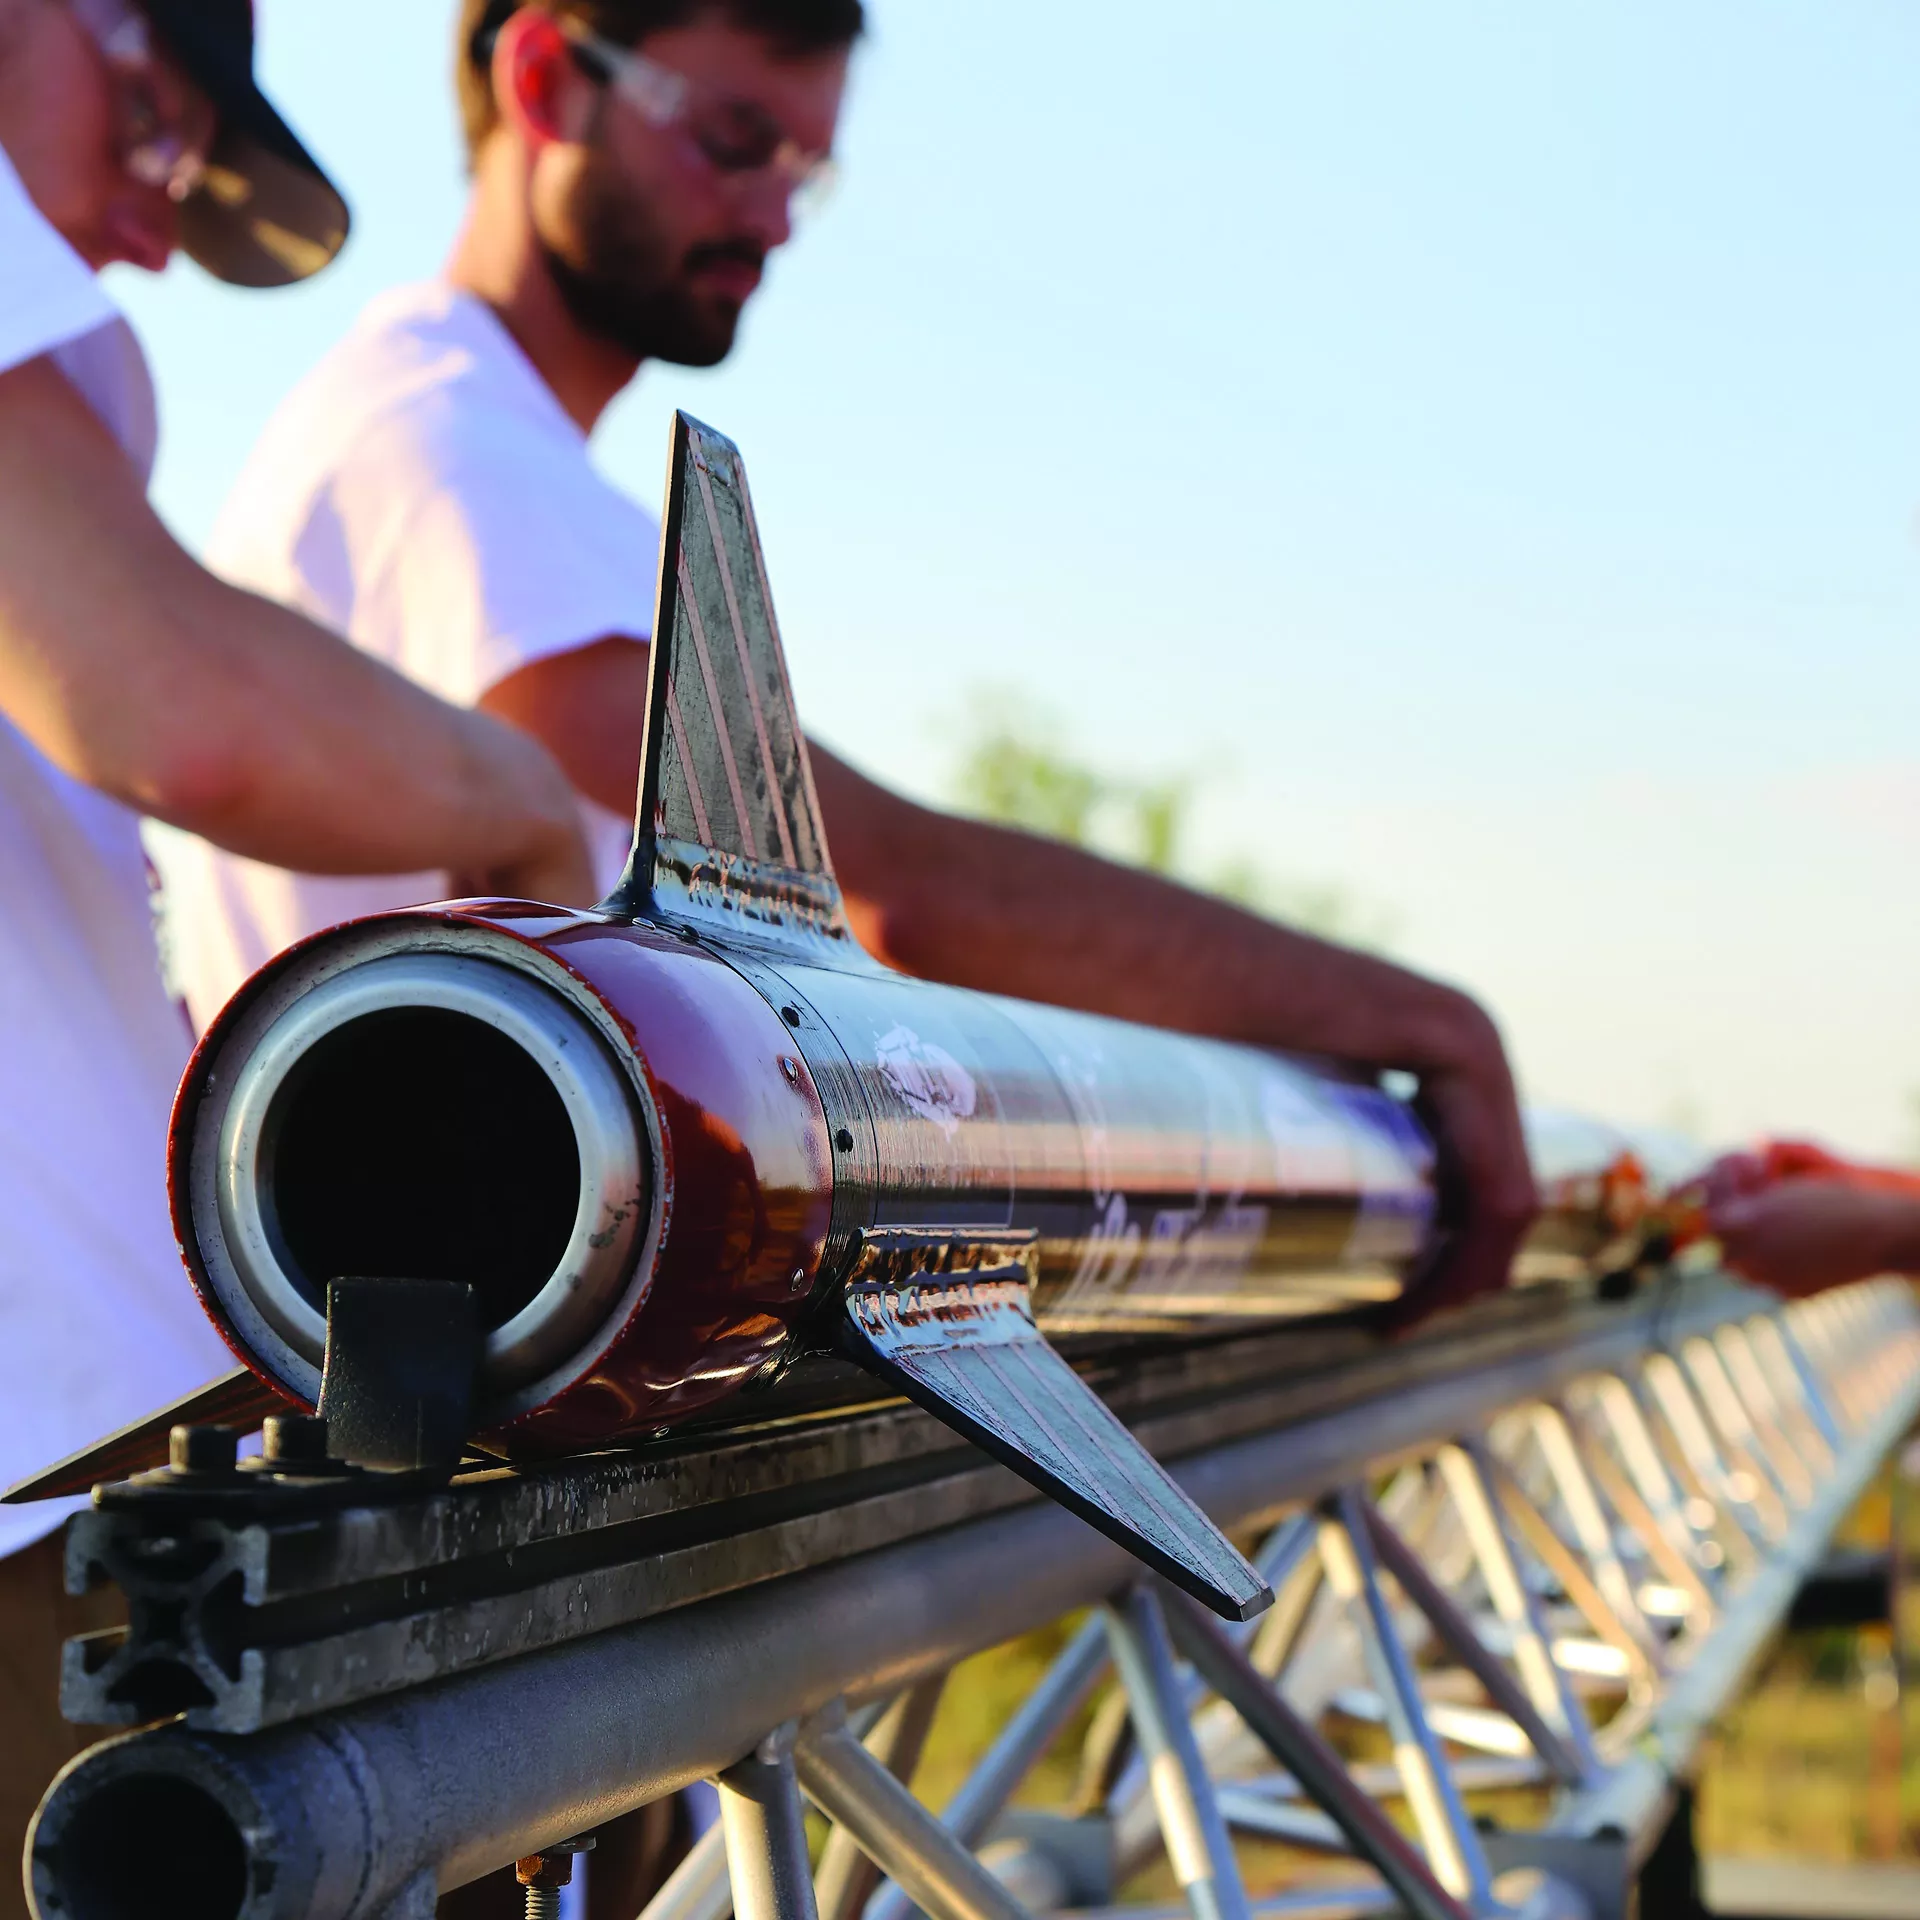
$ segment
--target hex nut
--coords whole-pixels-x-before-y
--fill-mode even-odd
[[[281,1465],[315,1464],[327,1460],[328,1439],[327,1422],[322,1418],[310,1415],[286,1414],[267,1417],[263,1427],[264,1455],[269,1462]]]
[[[169,1465],[175,1472],[197,1474],[230,1474],[236,1470],[239,1435],[233,1429],[214,1425],[195,1424],[173,1426],[169,1436]]]

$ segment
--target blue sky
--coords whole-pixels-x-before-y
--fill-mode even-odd
[[[1715,1140],[1787,1128],[1874,1153],[1910,1145],[1920,1043],[1920,12],[1883,0],[1810,8],[1727,0],[1574,6],[1244,3],[929,7],[877,0],[845,127],[840,192],[776,267],[724,369],[649,369],[598,436],[604,470],[653,505],[671,408],[685,404],[742,443],[809,724],[886,779],[937,797],[975,689],[1017,690],[1088,756],[1120,770],[1203,773],[1205,851],[1340,884],[1393,919],[1402,956],[1475,987],[1501,1015],[1530,1093],[1632,1120],[1685,1120]],[[238,297],[179,267],[159,282],[115,279],[156,361],[166,434],[157,497],[184,538],[199,539],[274,400],[379,287],[433,270],[461,206],[443,0],[261,0],[267,82],[354,200],[357,233],[340,265],[307,290]]]

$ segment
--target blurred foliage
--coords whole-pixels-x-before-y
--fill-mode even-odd
[[[1910,1673],[1902,1698],[1888,1626],[1792,1633],[1780,1641],[1759,1678],[1716,1727],[1701,1768],[1698,1839],[1703,1851],[1746,1857],[1770,1856],[1833,1862],[1912,1860],[1920,1856],[1920,1687]],[[1842,1530],[1837,1544],[1884,1549],[1893,1535],[1892,1466],[1880,1474]],[[1920,1494],[1908,1484],[1900,1501],[1900,1531],[1905,1567],[1920,1565]],[[1902,1587],[1903,1646],[1920,1648],[1920,1597],[1910,1573]]]
[[[911,1784],[926,1803],[938,1808],[956,1791],[1028,1692],[1041,1680],[1086,1616],[1077,1613],[965,1660],[951,1672]],[[1082,1743],[1095,1710],[1090,1701],[1075,1715],[1026,1778],[1012,1803],[1018,1806],[1060,1806],[1073,1800]]]
[[[1189,846],[1194,810],[1206,783],[1192,774],[1146,779],[1110,772],[1077,757],[1065,741],[1065,727],[1015,693],[977,693],[954,768],[951,790],[955,803],[973,815],[1071,842],[1219,895],[1268,917],[1345,944],[1377,950],[1388,949],[1394,930],[1392,916],[1359,901],[1339,883],[1279,877],[1245,854],[1209,866],[1192,855]]]
[[[1910,1696],[1896,1712],[1887,1678],[1886,1635],[1863,1630],[1828,1648],[1805,1648],[1791,1641],[1776,1654],[1764,1676],[1718,1728],[1703,1769],[1698,1838],[1702,1851],[1748,1858],[1769,1856],[1840,1863],[1914,1858],[1918,1839],[1912,1810],[1920,1805],[1920,1712]]]

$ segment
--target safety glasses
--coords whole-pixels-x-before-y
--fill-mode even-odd
[[[581,70],[641,116],[653,129],[681,134],[718,174],[739,177],[769,172],[782,181],[798,212],[815,211],[832,188],[836,170],[830,153],[803,149],[772,115],[754,103],[702,85],[636,51],[605,40],[570,18],[561,22]]]
[[[147,20],[128,0],[68,0],[69,8],[100,52],[114,90],[119,158],[128,175],[145,185],[163,188],[175,202],[183,201],[201,184],[217,129],[217,115],[212,105],[154,45]]]

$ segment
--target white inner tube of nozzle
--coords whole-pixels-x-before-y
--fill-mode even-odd
[[[276,1216],[276,1138],[286,1132],[291,1105],[301,1098],[301,1070],[318,1047],[373,1016],[428,1011],[471,1019],[516,1046],[550,1085],[571,1128],[580,1176],[562,1251],[550,1274],[531,1278],[532,1296],[486,1334],[480,1384],[486,1401],[525,1403],[528,1390],[596,1341],[626,1293],[648,1221],[648,1157],[633,1085],[584,1013],[537,979],[496,961],[440,951],[390,953],[337,971],[283,1005],[257,1034],[238,1028],[206,1077],[231,1089],[219,1103],[216,1153],[210,1182],[194,1178],[196,1223],[207,1275],[244,1340],[295,1390],[314,1398],[325,1347],[325,1275],[301,1273]],[[201,1196],[213,1199],[219,1234],[209,1236]],[[564,1222],[555,1217],[550,1236],[558,1240]]]

